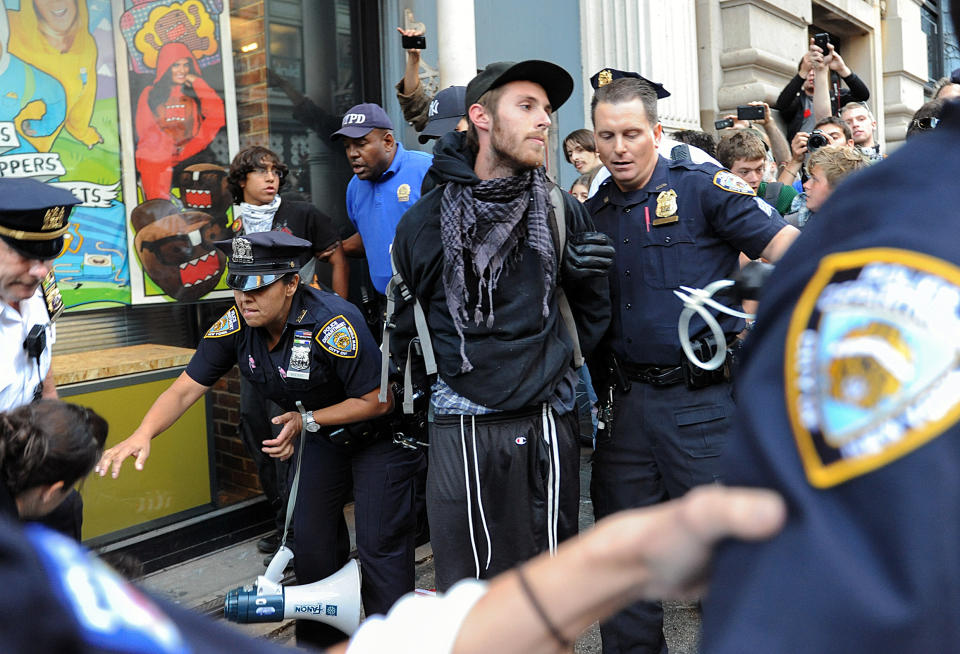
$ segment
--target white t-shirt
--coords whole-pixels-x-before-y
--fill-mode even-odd
[[[53,344],[55,340],[55,329],[49,318],[42,292],[38,289],[32,297],[19,303],[20,311],[0,300],[0,371],[0,411],[7,411],[31,402],[38,384],[45,379],[50,369]],[[37,360],[29,356],[24,347],[24,343],[32,327],[37,324],[44,325],[46,333],[46,346],[41,354],[38,367]]]
[[[690,160],[694,163],[710,163],[722,168],[719,162],[701,149],[695,146],[689,145]],[[601,183],[610,177],[610,172],[604,165],[597,173],[592,181],[587,197],[591,197],[595,194]],[[664,135],[661,139],[658,149],[659,155],[669,158],[673,147],[683,144]]]

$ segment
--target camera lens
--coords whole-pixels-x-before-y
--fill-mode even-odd
[[[822,147],[826,146],[829,142],[826,136],[820,130],[814,130],[809,137],[807,143],[807,148],[808,152],[812,152]]]

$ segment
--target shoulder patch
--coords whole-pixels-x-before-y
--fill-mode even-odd
[[[902,457],[954,427],[960,417],[960,354],[955,335],[960,332],[960,268],[940,259],[910,251],[876,248],[826,256],[800,297],[789,326],[785,357],[786,403],[791,426],[808,480],[816,487],[828,488],[878,469]]]
[[[356,358],[358,351],[358,338],[355,330],[349,321],[341,314],[327,322],[316,335],[315,339],[324,350],[340,358]]]
[[[763,199],[759,197],[755,196],[754,199],[757,205],[768,217],[772,217],[772,212],[774,211],[774,207]]]
[[[203,338],[217,338],[226,336],[240,331],[241,327],[241,323],[238,312],[237,307],[233,305],[207,332]]]
[[[713,177],[713,182],[715,186],[731,192],[752,196],[756,195],[753,189],[741,178],[726,170],[719,170]]]

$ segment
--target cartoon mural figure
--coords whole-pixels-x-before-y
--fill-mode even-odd
[[[8,154],[39,151],[48,152],[66,117],[66,95],[62,86],[57,80],[8,51],[10,32],[5,4],[0,0],[0,122],[13,122],[20,139],[20,145],[3,153]]]
[[[220,279],[225,268],[226,256],[214,246],[211,236],[217,231],[209,214],[195,211],[179,212],[174,204],[167,200],[154,199],[137,206],[131,213],[132,226],[136,233],[134,244],[143,268],[152,280],[171,298],[181,301],[195,301],[212,291]]]
[[[213,241],[230,239],[235,235],[228,226],[228,212],[234,202],[228,187],[226,171],[220,166],[213,164],[201,163],[188,166],[180,172],[178,183],[180,199],[185,208],[189,210],[201,211],[210,215],[214,229],[211,237]]]
[[[66,93],[66,130],[89,149],[103,142],[103,138],[91,124],[97,92],[97,43],[87,28],[89,20],[86,0],[21,0],[20,10],[9,13],[11,31],[10,52],[58,80]],[[59,132],[59,125],[53,135]]]
[[[204,36],[199,36],[195,26],[202,24],[201,7],[194,3],[187,3],[189,15],[181,9],[172,9],[165,14],[156,21],[155,28],[160,41],[151,33],[146,33],[143,40],[155,49],[161,50],[163,43],[177,41],[182,42],[193,51],[200,51],[209,49],[211,38]]]
[[[189,48],[183,42],[166,43],[159,51],[154,82],[140,94],[135,117],[137,143],[135,156],[145,199],[169,199],[174,167],[205,150],[225,124],[224,102],[201,76],[200,67]]]

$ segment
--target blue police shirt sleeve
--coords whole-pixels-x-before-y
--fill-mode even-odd
[[[722,177],[719,183],[714,180],[722,174],[732,176],[731,172],[719,171],[711,179],[710,172],[705,172],[700,181],[702,192],[706,196],[704,204],[705,214],[713,228],[721,238],[732,244],[752,259],[759,258],[763,250],[776,234],[787,224],[775,209],[755,196],[724,187]]]
[[[203,386],[211,386],[237,363],[236,346],[244,325],[236,306],[232,306],[208,331],[198,345],[196,351],[187,366],[186,373],[192,379]]]

